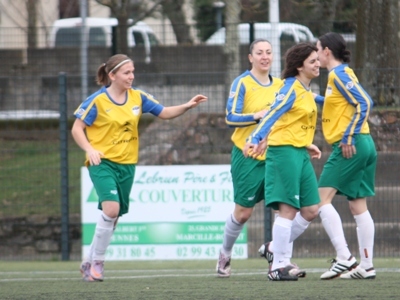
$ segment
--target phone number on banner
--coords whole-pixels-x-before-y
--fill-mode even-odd
[[[210,244],[210,245],[205,244],[199,245],[187,244],[189,245],[144,245],[126,246],[122,245],[116,246],[110,245],[107,250],[106,255],[106,260],[154,260],[161,259],[159,260],[170,259],[218,259],[220,249],[221,245]],[[245,259],[248,257],[247,248],[247,244],[236,244],[232,251],[232,258],[239,259]]]

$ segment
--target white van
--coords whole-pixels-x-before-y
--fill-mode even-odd
[[[82,18],[67,18],[56,20],[53,24],[49,41],[50,48],[59,47],[79,47],[81,39]],[[86,23],[88,38],[88,46],[111,47],[112,43],[112,27],[118,25],[118,20],[115,18],[104,18],[86,17]],[[128,47],[133,47],[137,45],[142,45],[145,47],[146,59],[149,63],[151,51],[151,46],[158,45],[158,40],[153,31],[146,23],[140,21],[129,27],[127,31]]]
[[[291,23],[278,23],[277,26],[278,32],[272,32],[272,28],[271,23],[254,23],[254,39],[263,38],[269,40],[276,34],[280,37],[281,41],[292,41],[296,43],[306,41],[315,43],[316,39],[308,27],[299,24]],[[238,25],[238,32],[240,44],[250,44],[250,23],[242,23]],[[208,45],[220,45],[225,44],[225,29],[226,28],[222,27],[213,34],[205,43]]]

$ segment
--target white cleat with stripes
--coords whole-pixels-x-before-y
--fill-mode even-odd
[[[341,279],[375,279],[376,275],[376,273],[373,267],[368,269],[364,269],[359,266],[356,267],[348,272],[341,275],[340,276]]]
[[[320,276],[320,279],[325,280],[333,279],[340,276],[343,272],[352,270],[353,269],[357,266],[357,262],[355,258],[356,257],[351,256],[346,260],[332,259],[330,269],[324,273]]]

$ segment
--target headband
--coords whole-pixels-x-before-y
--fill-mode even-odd
[[[124,64],[133,60],[129,59],[125,59],[127,60],[124,60],[117,64],[113,69],[108,72],[108,74],[112,73],[114,71]]]

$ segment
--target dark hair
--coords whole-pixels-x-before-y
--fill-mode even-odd
[[[128,60],[133,61],[126,55],[122,54],[118,54],[111,56],[107,61],[107,62],[100,65],[97,71],[96,83],[99,85],[103,85],[105,86],[109,84],[110,82],[108,75],[111,70],[114,74],[121,66],[117,65],[126,60]],[[117,68],[114,67],[118,66]]]
[[[299,74],[299,71],[296,69],[303,66],[305,60],[309,57],[311,53],[318,50],[315,45],[307,42],[303,42],[295,45],[288,49],[285,55],[285,67],[282,73],[282,78],[284,79],[289,77],[293,77]]]
[[[256,39],[250,44],[249,49],[249,54],[252,54],[252,52],[254,48],[255,45],[260,42],[268,42],[271,46],[271,44],[267,39],[259,38],[260,39]]]
[[[330,49],[333,55],[336,59],[340,60],[345,63],[350,63],[351,53],[347,48],[347,47],[346,43],[344,39],[340,34],[332,32],[329,32],[319,37],[319,39],[322,49],[326,47]]]

